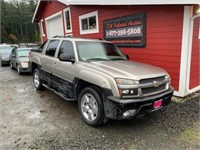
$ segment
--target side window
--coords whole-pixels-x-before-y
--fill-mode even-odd
[[[56,50],[57,47],[59,43],[59,40],[51,40],[46,50],[45,56],[46,55],[53,57],[54,57]]]
[[[71,18],[70,8],[69,7],[65,9],[64,12],[64,17],[65,29],[67,33],[72,32]]]
[[[68,55],[69,56],[74,57],[74,55],[73,46],[71,42],[67,41],[63,41],[63,42],[60,47],[58,55],[59,58],[60,54],[64,54],[63,53]]]
[[[18,48],[13,48],[11,53],[12,53],[13,56],[16,56],[16,49]]]
[[[42,52],[44,47],[45,47],[45,46],[47,42],[46,40],[37,50],[38,52]]]

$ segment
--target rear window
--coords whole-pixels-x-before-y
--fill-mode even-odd
[[[46,51],[45,55],[52,56],[50,57],[54,57],[57,47],[59,43],[59,40],[51,40],[46,50]]]
[[[0,49],[0,53],[10,53],[13,48],[9,47],[5,47]]]
[[[17,57],[28,57],[29,55],[30,50],[25,50],[27,49],[23,50],[19,50],[17,53]]]

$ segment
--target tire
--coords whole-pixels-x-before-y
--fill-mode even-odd
[[[19,65],[17,65],[17,72],[20,76],[21,74],[21,73]]]
[[[3,66],[3,61],[1,59],[1,66]]]
[[[10,68],[13,69],[14,69],[13,65],[10,61]]]
[[[103,103],[101,97],[101,93],[99,89],[100,88],[94,87],[88,87],[84,89],[83,89],[80,94],[78,100],[78,105],[79,111],[81,115],[81,116],[85,123],[91,126],[95,127],[100,126],[105,123],[106,123],[107,119],[104,114]]]
[[[40,74],[38,69],[35,69],[33,73],[33,82],[36,89],[37,90],[43,90],[44,88],[44,86],[42,84],[42,80],[40,78]]]

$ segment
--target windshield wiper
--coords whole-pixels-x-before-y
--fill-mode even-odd
[[[29,57],[27,56],[17,56],[20,57]]]
[[[127,60],[123,58],[118,57],[120,58],[111,58],[111,60]]]
[[[99,61],[103,60],[104,61],[109,61],[107,59],[101,58],[90,58],[85,61],[95,60]]]

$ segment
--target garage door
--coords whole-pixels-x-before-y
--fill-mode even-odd
[[[47,26],[47,34],[48,38],[51,38],[52,36],[59,35],[64,35],[63,26],[62,19],[61,15],[59,15],[50,19],[48,19],[46,20]]]

